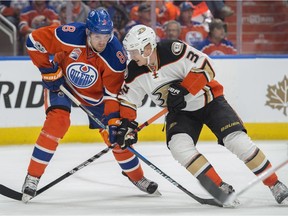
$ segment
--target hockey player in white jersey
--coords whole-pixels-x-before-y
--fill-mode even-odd
[[[128,32],[123,41],[124,46],[130,59],[121,93],[118,97],[121,103],[121,115],[127,120],[123,120],[118,131],[117,142],[123,149],[137,141],[137,136],[133,137],[130,133],[133,127],[132,121],[136,119],[137,107],[141,106],[143,98],[147,94],[155,104],[161,107],[168,107],[169,112],[166,118],[166,131],[167,145],[174,158],[202,183],[208,192],[212,192],[207,182],[211,182],[228,194],[235,192],[233,187],[223,181],[209,161],[198,151],[196,147],[203,125],[206,124],[216,136],[219,144],[224,146],[238,157],[255,175],[259,175],[272,166],[265,155],[251,140],[241,120],[223,96],[223,86],[214,79],[215,69],[211,60],[208,56],[183,42],[174,40],[156,43],[156,37],[153,29],[144,25],[137,25]],[[274,173],[262,182],[269,187],[276,201],[280,204],[288,200],[288,189],[283,183],[279,181],[277,175]]]

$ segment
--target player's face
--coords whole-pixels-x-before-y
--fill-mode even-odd
[[[147,60],[148,57],[149,59],[152,51],[151,45],[150,44],[148,45],[144,48],[144,52],[142,53],[140,53],[140,50],[132,50],[128,51],[128,55],[131,60],[135,60],[135,61],[139,67],[140,66],[147,65],[148,61]]]
[[[91,33],[90,36],[90,41],[91,45],[96,51],[100,52],[104,50],[111,36],[110,34],[99,34]]]
[[[134,60],[137,64],[138,66],[142,66],[145,65],[146,61],[145,60],[141,54],[139,50],[131,50],[129,51],[128,52],[128,57],[130,60]]]

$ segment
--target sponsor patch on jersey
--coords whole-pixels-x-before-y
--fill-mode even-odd
[[[76,48],[70,53],[69,57],[74,60],[76,61],[76,59],[77,61],[82,52],[80,48]]]
[[[66,73],[67,75],[68,80],[76,87],[84,89],[85,88],[87,88],[91,86],[97,81],[98,77],[98,71],[92,66],[88,64],[80,63],[82,62],[78,62],[76,63],[72,63],[69,65],[68,65]]]
[[[171,48],[173,54],[176,55],[180,55],[181,51],[182,52],[184,44],[183,46],[183,43],[177,42],[173,42]]]
[[[47,53],[46,49],[45,48],[40,42],[36,41],[34,44],[34,46],[39,52],[43,53]]]

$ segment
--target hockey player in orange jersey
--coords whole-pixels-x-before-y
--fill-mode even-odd
[[[219,143],[237,156],[255,175],[259,175],[272,166],[265,154],[254,144],[250,138],[241,120],[234,110],[225,99],[222,85],[214,79],[216,70],[211,59],[207,55],[179,40],[163,41],[156,43],[156,35],[153,29],[144,25],[136,25],[128,32],[123,41],[124,47],[127,51],[130,59],[123,89],[118,97],[121,103],[120,110],[121,115],[132,121],[136,118],[137,107],[141,106],[143,98],[148,95],[155,104],[161,107],[167,107],[169,112],[166,117],[166,143],[173,157],[190,173],[197,178],[204,188],[212,194],[220,189],[227,194],[234,193],[233,187],[223,181],[207,158],[197,150],[197,143],[204,123],[215,134]],[[278,178],[274,172],[267,178],[263,182],[271,191],[278,204],[287,203],[288,199],[288,188]],[[129,122],[122,122],[118,131],[117,142],[124,150],[131,142]],[[238,200],[234,200],[229,206],[234,206],[238,204]],[[132,142],[135,143],[137,139]]]
[[[126,67],[126,57],[124,54],[122,45],[113,34],[113,24],[107,11],[103,9],[97,9],[91,11],[88,16],[86,23],[72,23],[57,27],[46,27],[33,31],[29,36],[26,43],[27,50],[33,62],[40,70],[44,87],[44,94],[46,118],[45,122],[34,147],[27,174],[22,190],[23,194],[22,201],[26,203],[36,194],[37,186],[58,145],[59,140],[63,138],[67,131],[70,125],[70,119],[71,103],[70,99],[59,90],[60,85],[64,85],[69,91],[99,119],[108,127],[104,130],[89,117],[90,129],[100,128],[100,132],[106,144],[115,143],[115,138],[117,131],[117,126],[120,118],[119,111],[119,104],[116,98],[117,94],[120,89],[124,79],[124,71]],[[137,157],[128,150],[123,150],[117,145],[113,150],[114,156],[122,169],[124,175],[128,176],[129,180],[141,190],[150,194],[157,192],[158,184],[145,178],[141,166]],[[53,62],[49,62],[49,55],[54,54]]]

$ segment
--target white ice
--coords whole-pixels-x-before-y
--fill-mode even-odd
[[[224,215],[288,215],[288,206],[277,204],[268,188],[261,183],[257,184],[239,197],[241,205],[236,208],[223,208],[200,204],[142,162],[142,166],[146,177],[158,183],[162,196],[158,197],[145,194],[130,183],[126,177],[122,176],[120,168],[109,151],[95,161],[57,184],[33,199],[27,204],[0,195],[0,215],[132,215]],[[211,198],[194,178],[173,159],[164,142],[141,142],[134,146],[138,152],[189,191],[202,198]],[[233,185],[236,191],[240,191],[251,181],[256,178],[245,165],[226,149],[213,142],[199,142],[197,146],[200,152],[208,158],[225,181]],[[107,147],[102,143],[78,143],[76,144],[60,144],[55,154],[40,181],[39,189],[80,164]],[[20,192],[26,173],[27,168],[34,145],[18,145],[16,146],[0,146],[0,160],[1,166],[0,183]],[[256,143],[268,157],[272,164],[277,165],[288,158],[288,141],[257,141]],[[277,171],[280,180],[288,185],[288,164]]]

